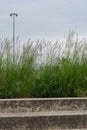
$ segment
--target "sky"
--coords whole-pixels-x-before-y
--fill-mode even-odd
[[[14,12],[18,14],[18,17],[16,17],[16,36],[19,36],[19,40],[20,39],[23,41],[29,39],[29,38],[34,39],[43,39],[56,40],[59,38],[61,38],[66,37],[69,31],[72,30],[76,31],[81,36],[87,36],[87,0],[0,0],[0,38],[5,37],[12,38],[12,17],[8,16],[10,15],[10,13]]]

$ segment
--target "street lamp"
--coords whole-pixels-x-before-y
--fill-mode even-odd
[[[15,49],[15,17],[19,16],[18,15],[17,13],[11,13],[10,16],[13,16],[13,55],[14,57]]]

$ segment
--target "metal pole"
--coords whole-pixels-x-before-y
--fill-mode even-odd
[[[13,15],[13,56],[15,53],[15,15]]]
[[[13,62],[14,64],[14,60],[15,50],[15,17],[19,16],[18,15],[17,13],[11,13],[10,16],[13,16]]]

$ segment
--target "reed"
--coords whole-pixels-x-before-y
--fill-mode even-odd
[[[87,43],[86,39],[81,39],[81,40],[72,32],[70,32],[65,42],[63,41],[56,41],[56,42],[41,40],[33,41],[29,39],[27,43],[20,47],[21,44],[17,43],[15,47],[15,55],[13,55],[12,50],[12,43],[10,40],[6,39],[1,39],[0,42],[0,98],[9,98],[30,97],[83,97],[87,95]]]

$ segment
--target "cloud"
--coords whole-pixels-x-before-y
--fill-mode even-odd
[[[64,35],[66,33],[68,33],[69,29],[76,29],[80,33],[86,35],[87,33],[86,29],[87,25],[87,16],[86,11],[87,13],[87,6],[86,8],[87,2],[86,0],[41,0],[2,0],[4,1],[0,1],[0,35],[2,35],[12,37],[12,18],[8,17],[11,12],[17,12],[19,16],[20,17],[16,18],[16,34],[19,34],[20,38],[26,39],[29,37],[45,37],[52,38]]]

